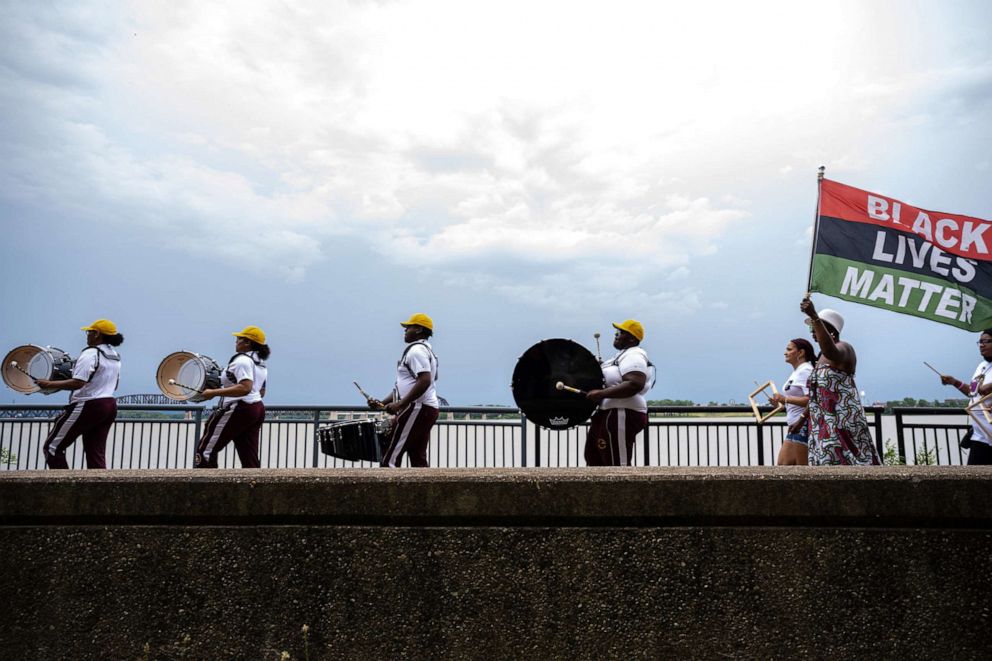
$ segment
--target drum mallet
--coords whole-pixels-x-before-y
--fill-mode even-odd
[[[11,361],[9,366],[19,371],[29,377],[35,383],[39,380],[22,368],[19,365],[17,361]]]
[[[358,381],[353,381],[353,383],[359,391],[366,399],[369,405],[374,406],[380,410],[385,410],[385,405],[378,401],[373,399],[369,394],[365,392],[357,382]]]
[[[191,387],[178,382],[173,379],[169,379],[168,382],[169,385],[175,385],[181,388],[195,392],[199,394],[203,394],[203,390]]]
[[[596,343],[597,353],[596,351],[597,360],[602,363],[600,348],[600,341],[599,343],[600,333],[595,331],[594,336]]]
[[[587,393],[586,391],[569,386],[560,381],[558,381],[555,386],[557,390],[562,391],[562,390],[585,396]]]

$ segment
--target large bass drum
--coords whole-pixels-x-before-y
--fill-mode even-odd
[[[198,392],[208,388],[219,388],[221,384],[220,377],[221,370],[218,364],[208,356],[186,351],[179,351],[171,354],[161,361],[156,374],[157,385],[165,396],[177,401],[203,402]]]
[[[589,350],[574,341],[566,339],[546,339],[532,346],[519,358],[513,373],[511,386],[515,402],[527,419],[537,425],[554,430],[567,429],[586,422],[596,408],[596,404],[577,394],[556,389],[557,382],[586,391],[604,388],[604,378],[600,364]]]
[[[322,453],[342,459],[353,461],[361,461],[380,462],[388,447],[390,438],[388,422],[384,420],[359,420],[332,423],[318,428],[317,433]]]
[[[40,392],[47,395],[58,391],[54,389],[41,389],[35,381],[36,379],[55,380],[64,380],[71,379],[75,360],[62,350],[54,347],[43,347],[36,345],[22,345],[13,349],[5,356],[2,366],[2,377],[6,385],[15,391],[25,394]]]

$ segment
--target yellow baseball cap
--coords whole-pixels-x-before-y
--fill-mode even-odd
[[[407,327],[413,325],[418,325],[433,331],[433,322],[431,318],[425,314],[421,313],[414,313],[406,322],[401,322],[401,326]]]
[[[644,329],[641,323],[631,318],[620,323],[614,323],[612,324],[614,328],[627,332],[636,338],[639,342],[643,340],[644,334]]]
[[[88,326],[80,328],[81,330],[88,331],[96,331],[106,335],[115,335],[118,333],[116,325],[111,321],[107,319],[98,319]]]
[[[259,344],[266,344],[266,337],[264,332],[257,326],[247,326],[239,332],[232,333],[234,336],[241,337],[251,340]]]

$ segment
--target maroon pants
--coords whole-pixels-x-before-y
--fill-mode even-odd
[[[106,441],[110,428],[116,419],[117,407],[116,400],[111,397],[75,402],[66,407],[56,420],[44,444],[44,451],[47,467],[54,469],[67,469],[66,450],[82,435],[87,469],[106,469]]]
[[[629,409],[606,409],[596,411],[592,417],[585,447],[585,459],[588,466],[628,466],[632,464],[634,444],[637,434],[646,428],[648,420],[647,413]]]
[[[218,468],[218,455],[229,442],[234,441],[241,464],[243,468],[259,468],[259,433],[265,417],[265,410],[263,402],[249,403],[238,401],[231,405],[216,410],[207,421],[204,432],[197,446],[194,462],[194,468]]]
[[[427,452],[430,436],[430,432],[439,415],[439,409],[419,404],[413,404],[406,407],[397,417],[394,423],[391,442],[381,462],[381,467],[398,467],[404,453],[408,455],[411,467],[429,467]]]

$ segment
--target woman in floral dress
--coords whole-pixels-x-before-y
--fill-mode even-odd
[[[854,378],[857,360],[853,346],[839,339],[844,322],[840,314],[832,310],[817,312],[810,298],[805,298],[800,305],[801,311],[809,317],[807,321],[821,352],[813,373],[810,377],[809,423],[810,427],[808,460],[810,465],[880,465],[879,457],[872,438]]]

